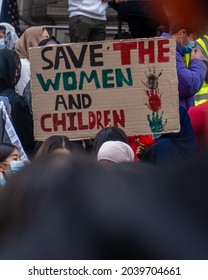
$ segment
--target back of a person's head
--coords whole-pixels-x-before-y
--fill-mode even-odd
[[[121,141],[128,144],[128,140],[126,135],[124,131],[120,128],[115,126],[110,126],[104,128],[97,133],[93,143],[93,149],[92,151],[96,156],[98,152],[103,143],[107,141]]]
[[[122,32],[118,32],[114,37],[114,40],[129,39],[133,38],[132,37],[131,34],[127,31],[120,31]]]
[[[13,177],[0,195],[0,259],[31,259],[35,260],[62,259],[86,259],[95,260],[114,259],[157,260],[184,259],[207,259],[208,255],[207,248],[208,239],[207,210],[208,206],[207,199],[206,171],[208,159],[176,167],[168,173],[142,164],[134,163],[115,164],[108,168],[104,168],[88,158],[73,156],[66,156],[50,155],[33,162]],[[197,185],[199,171],[204,183]]]
[[[128,174],[131,169],[113,170],[103,168],[97,162],[85,157],[50,155],[33,162],[17,174],[8,182],[8,187],[0,194],[0,242],[1,248],[0,259],[94,259],[138,259],[146,254],[144,249],[139,250],[140,246],[138,230],[144,231],[137,224],[136,214],[137,198],[141,200],[134,192],[131,185],[134,180],[128,184],[129,178],[138,177],[140,182],[140,189],[148,189],[147,183],[144,188],[143,181],[146,173],[141,166],[141,171],[135,166],[132,170],[130,177]]]
[[[166,32],[167,34],[169,31],[169,26],[162,24],[159,26],[158,25],[157,32],[157,37],[159,37],[163,34],[162,33]]]
[[[123,142],[119,141],[108,141],[104,143],[103,144],[98,151],[97,160],[101,162],[103,161],[107,161],[115,163],[128,162],[133,162],[134,160],[134,153],[131,147],[127,144]]]
[[[0,52],[0,87],[11,88],[9,89],[14,89],[15,83],[16,65],[17,67],[13,51],[6,49],[1,49]]]
[[[44,46],[48,45],[61,44],[54,36],[51,36],[51,37],[44,39],[37,45],[39,46]]]
[[[113,202],[113,208],[120,204],[120,200],[114,201],[120,187],[125,191],[118,177],[114,178],[113,173],[106,175],[106,171],[96,162],[84,157],[60,155],[52,154],[33,162],[17,174],[9,181],[7,189],[3,190],[0,200],[0,237],[0,242],[4,247],[1,251],[0,258],[13,259],[101,259],[108,257],[114,254],[119,256],[117,250],[112,249],[105,252],[108,238],[108,233],[114,235],[117,227],[121,220],[113,217],[122,215],[120,211],[112,217],[112,207],[106,200],[110,194]],[[124,258],[125,252],[121,252],[120,257]],[[104,208],[106,216],[102,217]],[[126,208],[122,202],[122,209]],[[133,247],[127,249],[131,251]],[[121,249],[121,242],[119,242]]]
[[[44,30],[47,30],[42,26],[34,26],[25,30],[24,32],[19,39],[16,44],[16,50],[20,57],[21,58],[25,58],[29,59],[29,48],[32,47],[37,47],[40,42],[45,38],[43,38],[43,34]]]
[[[45,155],[47,155],[55,152],[59,150],[59,151],[62,150],[68,151],[69,153],[72,151],[73,147],[72,148],[72,143],[66,136],[62,135],[54,135],[49,137],[41,144],[41,145],[37,152],[36,156],[35,157],[36,159]]]

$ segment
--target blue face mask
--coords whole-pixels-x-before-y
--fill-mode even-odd
[[[6,180],[13,174],[14,174],[20,170],[24,167],[24,162],[22,161],[11,161],[9,164],[10,166],[10,170],[5,170],[3,171],[4,175],[4,177],[2,174],[1,179],[1,185],[3,188],[6,184]],[[7,164],[9,163],[5,163]]]
[[[3,175],[4,174],[1,174],[1,178],[0,183],[1,187],[4,188],[6,184],[6,181]]]
[[[0,39],[0,49],[5,49],[6,45],[5,44],[5,40],[1,38]]]
[[[11,170],[10,171],[16,172],[23,168],[24,166],[24,162],[22,161],[12,161],[8,164],[10,164]]]
[[[183,55],[191,53],[192,49],[195,48],[196,44],[194,41],[189,41],[187,45],[185,46],[181,46],[181,50]]]

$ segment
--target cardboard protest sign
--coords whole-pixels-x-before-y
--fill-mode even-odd
[[[134,39],[130,40],[52,45],[30,49],[30,55],[32,78],[32,101],[35,139],[42,140],[53,134],[65,135],[72,139],[80,139],[93,138],[99,130],[109,125],[115,125],[120,127],[129,135],[141,135],[153,133],[162,133],[175,132],[179,130],[178,95],[178,86],[175,55],[176,50],[175,40],[164,38],[152,38],[150,39]]]

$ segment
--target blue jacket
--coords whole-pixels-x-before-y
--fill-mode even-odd
[[[192,60],[189,68],[186,67],[184,62],[183,59],[183,55],[181,50],[181,46],[176,42],[176,65],[178,80],[179,102],[179,104],[185,108],[188,111],[189,107],[194,106],[194,96],[199,90],[204,82],[206,74],[207,68],[204,62],[198,59],[194,59]],[[167,37],[171,38],[171,35],[167,33],[163,33],[160,37]]]
[[[155,144],[152,145],[143,156],[141,161],[145,162],[165,168],[177,163],[191,159],[195,156],[196,148],[195,138],[194,133],[188,113],[182,106],[179,106],[180,126],[180,131],[177,133],[170,133],[162,134],[158,139]]]

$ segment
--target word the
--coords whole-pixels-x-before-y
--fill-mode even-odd
[[[133,42],[123,42],[115,43],[114,42],[113,47],[115,51],[120,51],[121,61],[122,65],[128,65],[132,63],[131,58],[131,51],[133,50],[137,50],[138,54],[138,63],[140,64],[144,64],[145,62],[145,57],[147,57],[147,59],[146,63],[156,63],[169,62],[170,58],[169,54],[171,49],[167,46],[164,45],[169,45],[169,40],[167,39],[163,39],[165,40],[160,40],[156,41],[152,40],[148,40],[148,46],[145,46],[145,41]]]

